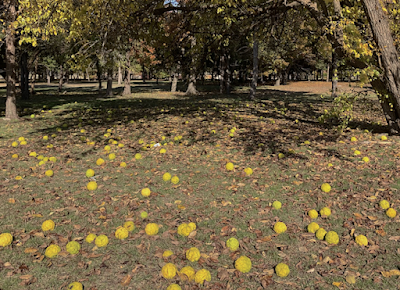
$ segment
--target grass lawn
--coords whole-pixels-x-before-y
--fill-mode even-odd
[[[71,282],[80,281],[86,289],[167,289],[169,284],[176,283],[185,289],[397,289],[399,274],[399,217],[389,218],[378,203],[386,199],[395,210],[399,209],[400,170],[399,138],[390,136],[384,141],[380,140],[386,129],[378,101],[372,96],[363,97],[355,106],[355,116],[344,133],[338,133],[332,125],[319,123],[317,118],[332,106],[332,99],[326,95],[282,88],[260,87],[257,101],[248,101],[246,88],[238,88],[229,96],[220,95],[207,87],[201,87],[201,94],[193,97],[166,92],[168,84],[136,83],[131,96],[102,97],[92,86],[71,85],[61,95],[55,91],[56,87],[40,86],[31,101],[20,103],[20,121],[14,122],[0,121],[0,156],[1,172],[0,195],[0,233],[12,233],[13,244],[0,248],[0,289],[66,289]],[[173,263],[179,270],[188,265],[196,271],[206,268],[211,274],[211,281],[201,284],[187,280],[185,275],[177,275],[171,279],[164,278],[160,271],[166,263]],[[336,231],[340,242],[335,245],[317,239],[306,227],[313,221],[327,231]],[[118,240],[114,231],[128,221],[134,222],[135,228],[126,239]],[[109,242],[104,248],[84,241],[89,233],[108,236]],[[235,260],[244,255],[251,259],[252,267],[249,273],[242,273],[235,268]],[[179,224],[196,223],[196,228],[188,237],[177,234]],[[331,215],[312,220],[307,213],[312,209],[319,211],[325,207],[330,207]],[[196,246],[201,254],[199,261],[191,262],[186,258],[186,250]],[[278,263],[286,263],[291,271],[287,277],[279,277],[274,270]],[[62,248],[55,258],[45,257],[45,250],[52,243]],[[66,244],[76,240],[81,246],[79,253],[74,255],[67,252]],[[240,248],[232,253],[225,243],[231,236],[239,240]],[[159,224],[159,233],[152,236],[146,235],[145,226],[150,223]],[[284,222],[288,229],[279,235],[273,229],[276,222]],[[55,229],[43,232],[42,223],[47,220],[55,221]],[[360,246],[354,241],[357,235],[366,235],[368,246]],[[179,178],[178,184],[162,180],[166,172]],[[96,190],[87,190],[87,184],[94,180],[98,186]],[[330,183],[331,191],[326,193],[321,190],[322,183]],[[140,193],[143,188],[151,189],[151,196],[145,197]],[[279,210],[272,207],[274,200],[283,204]],[[234,163],[234,171],[225,169],[228,162]],[[85,176],[88,169],[94,169],[94,177]],[[165,258],[163,252],[170,249],[174,254]],[[101,166],[95,163],[100,157],[105,161]],[[55,174],[50,177],[44,173],[51,169]],[[251,176],[244,172],[245,168],[252,168]],[[140,215],[144,211],[149,215],[144,218]]]

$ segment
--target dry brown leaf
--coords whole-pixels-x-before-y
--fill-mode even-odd
[[[30,274],[26,275],[21,275],[19,278],[23,280],[29,280],[34,277],[32,276],[34,275],[28,275]]]
[[[24,251],[24,253],[34,253],[38,251],[38,249],[34,248],[26,248]]]
[[[358,219],[364,217],[362,215],[358,213],[354,213],[354,216]]]
[[[393,236],[388,239],[390,240],[399,241],[400,240],[400,236]]]
[[[130,284],[132,277],[131,275],[126,275],[128,276],[125,276],[122,280],[120,284],[123,286],[126,286]]]

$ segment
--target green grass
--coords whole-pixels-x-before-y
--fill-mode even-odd
[[[257,289],[266,283],[270,289],[339,289],[331,283],[339,282],[339,288],[370,289],[393,289],[397,277],[384,278],[380,272],[399,268],[397,242],[389,237],[397,236],[398,218],[389,219],[377,203],[385,198],[398,209],[399,173],[398,137],[389,137],[388,143],[379,142],[379,134],[386,129],[375,124],[383,121],[379,111],[379,104],[371,98],[356,107],[356,121],[341,136],[331,125],[318,123],[317,118],[330,104],[330,99],[308,94],[276,91],[261,86],[258,102],[245,101],[246,94],[239,90],[230,96],[218,95],[204,88],[202,95],[189,98],[183,95],[158,92],[165,84],[148,88],[137,86],[135,94],[125,97],[104,98],[88,88],[73,88],[60,95],[43,87],[32,101],[21,103],[21,120],[17,122],[0,122],[0,138],[2,181],[0,189],[0,232],[11,232],[14,237],[13,244],[0,250],[0,289],[62,289],[74,281],[81,281],[87,289],[166,289],[169,283],[175,282],[188,289],[194,289],[195,285],[177,278],[167,282],[160,274],[164,262],[173,262],[180,268],[190,264],[196,270],[206,267],[211,273],[213,280],[205,285],[206,289],[226,288],[228,283],[234,289]],[[326,218],[319,217],[316,222],[328,231],[335,230],[341,239],[339,245],[331,246],[306,232],[310,221],[307,210],[331,207],[332,215]],[[88,233],[105,234],[111,239],[107,247],[97,249],[83,240]],[[128,220],[134,221],[136,228],[124,242],[114,238],[115,229]],[[249,275],[234,271],[234,260],[244,254],[252,260],[253,267]],[[181,237],[175,232],[182,222],[196,222],[197,232],[193,238]],[[198,263],[186,261],[185,251],[195,245],[204,255]],[[43,258],[44,250],[52,243],[60,245],[63,251],[56,259]],[[74,238],[81,244],[81,252],[73,257],[65,252],[65,244]],[[272,271],[279,262],[288,264],[292,273],[286,278],[280,278]],[[84,175],[88,168],[94,169],[98,189],[91,192],[85,188],[90,179]],[[230,253],[224,245],[229,236],[239,238],[241,246],[238,252]],[[162,225],[157,236],[147,237],[143,230],[149,221]],[[367,235],[370,245],[365,248],[355,245],[353,233]],[[39,160],[28,155],[33,151],[46,157],[56,156],[57,161],[38,165]],[[41,223],[50,218],[57,224],[53,232],[42,234]],[[177,186],[161,180],[165,171],[178,176],[181,180]],[[272,227],[276,221],[285,221],[288,231],[276,236]],[[111,162],[103,147],[109,144],[118,158]],[[11,143],[24,136],[29,144],[13,148]],[[324,181],[332,185],[331,193],[323,193],[319,188]],[[356,285],[348,284],[345,279],[348,272],[356,275]],[[147,198],[141,196],[140,190],[148,186],[153,194]],[[159,257],[168,248],[175,254],[166,260]],[[279,211],[270,207],[276,199],[284,204]],[[235,170],[229,173],[224,167],[227,162],[235,163]],[[119,285],[128,274],[133,280],[126,286]],[[248,177],[242,170],[250,166],[255,173]],[[121,148],[109,143],[111,139],[125,145]],[[55,173],[51,178],[43,174],[49,168]],[[96,165],[98,157],[107,161],[101,166]],[[149,217],[143,220],[140,211],[148,211]],[[365,155],[370,158],[369,164],[360,161]],[[361,150],[361,156],[354,156],[354,149]],[[126,168],[118,167],[121,161],[128,163]],[[142,153],[141,161],[134,158],[136,153]],[[352,136],[357,136],[358,142],[349,142]],[[284,159],[277,158],[279,152],[286,154]],[[35,253],[25,253],[28,248],[36,249]],[[166,154],[159,154],[160,148],[166,148]],[[363,133],[364,128],[376,133]],[[161,143],[162,147],[151,147],[156,143]],[[228,134],[236,127],[233,137]],[[109,128],[111,136],[105,136]],[[16,160],[12,154],[20,154]],[[220,275],[227,270],[229,275]]]

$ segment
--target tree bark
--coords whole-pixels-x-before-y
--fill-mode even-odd
[[[397,51],[390,31],[390,27],[387,15],[383,12],[383,8],[378,0],[361,0],[369,21],[373,34],[374,39],[378,47],[379,47],[381,68],[383,69],[384,73],[382,77],[372,82],[372,84],[375,90],[380,93],[380,100],[385,117],[391,130],[391,134],[400,134],[400,63]]]
[[[327,68],[327,73],[326,78],[326,82],[329,82],[330,66],[328,63]]]
[[[102,87],[102,82],[101,75],[102,77],[102,72],[100,64],[100,62],[97,58],[96,65],[96,71],[98,83],[98,88],[99,92],[101,91]]]
[[[61,92],[62,90],[63,84],[64,74],[63,65],[60,65],[59,80],[58,92]]]
[[[28,60],[28,53],[24,51],[21,55],[20,68],[20,79],[21,99],[26,100],[28,100],[30,96],[29,95],[29,79]]]
[[[34,61],[34,68],[32,76],[31,87],[31,94],[34,95],[35,93],[36,78],[38,69],[38,60],[37,57]]]
[[[127,95],[131,94],[131,88],[130,81],[131,77],[130,68],[130,55],[129,50],[126,54],[124,77],[124,88],[123,95]]]
[[[337,67],[337,55],[335,51],[335,49],[332,53],[332,93],[331,95],[333,98],[337,97],[337,86],[338,80]]]
[[[250,99],[254,99],[256,97],[256,93],[258,77],[258,40],[254,40],[253,45],[253,79],[251,83],[250,90]]]
[[[192,52],[192,57],[190,71],[189,82],[187,90],[185,94],[188,95],[193,95],[198,94],[198,92],[196,88],[196,69],[195,67],[196,63],[194,54]],[[196,38],[192,36],[191,43],[191,45],[192,51],[196,44]]]
[[[16,104],[16,69],[15,46],[15,29],[13,25],[15,21],[16,17],[16,0],[8,0],[4,2],[8,8],[6,28],[6,35],[5,39],[6,45],[6,86],[7,84],[6,93],[6,105],[5,118],[11,120],[18,119],[17,109]]]
[[[143,83],[146,83],[146,72],[144,64],[142,64],[142,79]]]
[[[173,74],[173,78],[171,88],[171,92],[176,92],[177,90],[178,77],[178,73],[175,71]]]
[[[222,95],[225,91],[226,86],[225,83],[225,57],[226,56],[222,55],[220,57],[220,92]]]
[[[107,88],[106,95],[107,97],[111,97],[113,96],[112,87],[113,78],[112,73],[113,75],[113,69],[111,68],[110,67],[107,71]]]
[[[118,69],[118,85],[121,85],[122,83],[122,78],[123,80],[121,66],[119,66]]]

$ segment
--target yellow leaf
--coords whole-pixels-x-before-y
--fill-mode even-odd
[[[356,277],[354,275],[350,275],[350,274],[346,276],[346,281],[350,284],[355,284],[356,282]]]
[[[15,203],[15,199],[14,198],[10,198],[9,197],[8,202],[14,204]]]
[[[400,271],[396,269],[391,270],[386,272],[381,272],[383,276],[387,278],[387,277],[396,276],[400,276]]]
[[[332,285],[335,286],[340,287],[342,283],[340,282],[333,282]]]

